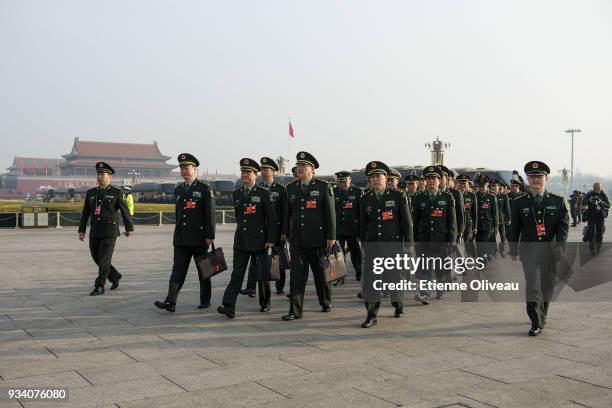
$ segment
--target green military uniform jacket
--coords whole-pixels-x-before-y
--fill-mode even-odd
[[[351,185],[347,190],[339,187],[334,188],[336,219],[336,235],[339,237],[343,236],[348,237],[359,236],[360,199],[362,195],[362,190],[358,187]]]
[[[180,184],[174,189],[176,223],[173,241],[174,246],[204,246],[206,239],[213,240],[215,237],[216,220],[215,215],[215,207],[212,190],[208,184],[197,179],[187,188],[185,183]]]
[[[270,197],[270,191],[261,185],[256,185],[245,195],[245,187],[240,187],[232,192],[237,224],[234,239],[234,250],[251,251],[264,251],[266,243],[275,243],[277,226],[274,209]]]
[[[386,188],[379,197],[372,189],[364,192],[360,204],[360,230],[359,237],[362,242],[401,242],[410,243],[414,242],[414,237],[412,223],[412,217],[409,209],[408,200],[404,191],[394,188]]]
[[[474,192],[467,191],[463,193],[464,204],[465,222],[464,232],[469,228],[472,230],[477,229],[478,217],[478,203],[476,195]]]
[[[499,218],[498,223],[505,225],[510,225],[511,221],[511,210],[510,201],[508,195],[504,193],[497,193],[496,196],[498,206]]]
[[[524,194],[523,192],[514,192],[510,191],[507,195],[509,199],[510,207],[510,214],[514,213],[513,212],[514,203],[514,199]]]
[[[475,192],[478,205],[478,220],[477,229],[480,237],[484,237],[488,236],[492,238],[494,237],[499,221],[497,200],[495,196],[487,191],[486,193]]]
[[[458,230],[456,218],[456,205],[453,195],[447,191],[444,192],[440,190],[431,198],[429,192],[425,192],[417,196],[414,202],[415,212],[414,225],[416,232],[416,242],[455,242],[458,235]]]
[[[513,221],[511,227],[510,254],[515,257],[518,253],[518,242],[564,242],[567,240],[569,228],[569,217],[567,208],[563,197],[545,191],[542,195],[541,205],[537,205],[533,193],[525,193],[515,199],[512,217]],[[544,226],[538,228],[535,224],[541,224]]]
[[[78,233],[86,233],[88,219],[91,217],[91,226],[90,237],[99,238],[108,238],[120,236],[119,227],[118,210],[121,214],[126,231],[133,231],[134,228],[129,210],[126,204],[121,190],[109,184],[107,187],[97,187],[87,190],[80,221]]]
[[[465,226],[464,201],[463,194],[460,190],[453,188],[447,188],[444,192],[450,193],[453,197],[455,205],[455,210],[456,220],[458,235],[463,233]]]
[[[276,235],[275,240],[270,242],[280,246],[280,238],[282,234],[286,235],[288,231],[288,224],[287,209],[288,203],[287,194],[287,190],[285,186],[274,181],[270,185],[266,185],[263,181],[259,185],[269,190],[270,194],[270,199],[274,210],[276,222],[276,229],[275,227]]]
[[[321,248],[326,247],[326,240],[336,240],[336,221],[334,197],[332,187],[325,181],[313,178],[303,192],[299,179],[287,184],[289,231],[289,241],[292,246],[300,247]]]

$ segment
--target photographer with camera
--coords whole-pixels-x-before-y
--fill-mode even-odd
[[[588,222],[586,232],[583,238],[583,242],[589,242],[592,255],[599,253],[602,243],[604,230],[604,221],[608,214],[610,204],[607,195],[602,191],[601,183],[595,182],[592,190],[587,193],[582,200],[582,209],[583,219]]]

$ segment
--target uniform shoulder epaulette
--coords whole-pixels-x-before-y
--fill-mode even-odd
[[[549,194],[549,196],[559,199],[563,199],[563,197],[557,194],[553,193],[549,193],[551,192],[547,193]]]
[[[518,200],[519,199],[528,197],[528,194],[524,192],[520,192],[514,199],[514,200]]]
[[[233,190],[233,192],[237,192],[242,190],[244,187],[240,186],[242,187],[239,187]]]
[[[287,184],[287,188],[289,186],[298,184],[301,181],[299,180],[295,180],[291,181],[291,182]]]
[[[208,182],[201,180],[198,179],[197,181],[199,184],[208,188],[210,188],[210,184]]]
[[[313,181],[321,183],[325,185],[329,185],[330,184],[329,182],[322,179],[316,178],[314,178]]]

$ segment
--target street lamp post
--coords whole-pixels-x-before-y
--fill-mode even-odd
[[[581,133],[581,129],[568,129],[564,132],[571,134],[571,169],[570,188],[572,192],[574,189],[574,183],[573,185],[574,179],[574,133]]]

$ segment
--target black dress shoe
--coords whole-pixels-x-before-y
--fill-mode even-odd
[[[110,288],[110,290],[114,290],[118,288],[119,286],[119,280],[123,277],[120,274],[116,281],[112,282],[112,284]]]
[[[361,292],[358,292],[357,297],[361,299],[362,297],[363,299],[363,296]]]
[[[345,282],[344,279],[338,279],[340,280],[336,280],[332,285],[332,286],[337,287],[344,285]]]
[[[362,328],[369,328],[377,325],[377,318],[374,316],[368,316],[364,322],[361,325]]]
[[[235,317],[235,311],[230,308],[223,305],[222,305],[217,308],[217,312],[226,316],[231,319]]]
[[[208,303],[203,303],[198,306],[198,309],[205,309],[210,307],[210,303],[206,302]]]
[[[290,294],[286,294],[286,298],[290,299],[291,298]]]
[[[359,276],[356,276],[356,281],[361,281],[361,276],[357,275]]]
[[[444,298],[445,293],[442,291],[437,291],[436,298],[438,300],[440,300]]]
[[[542,329],[538,327],[532,327],[529,331],[529,336],[539,336],[537,335],[541,334]]]
[[[270,307],[268,304],[267,306],[263,306],[260,308],[260,312],[266,312],[270,311]]]
[[[394,317],[397,318],[401,318],[404,314],[403,308],[396,308],[394,313]]]
[[[332,309],[333,308],[329,305],[323,305],[322,308],[322,312],[325,313],[330,312]]]
[[[255,291],[249,288],[246,288],[242,289],[238,292],[242,295],[248,295],[252,297],[254,297],[255,293]]]
[[[166,310],[169,312],[175,312],[176,308],[176,305],[172,303],[164,301],[155,301],[155,306],[160,309]]]
[[[95,296],[104,294],[105,291],[103,287],[96,286],[90,293],[90,296]]]
[[[277,295],[281,295],[285,293],[284,290],[277,290],[276,293]]]
[[[290,321],[303,318],[301,317],[303,316],[298,316],[294,314],[290,313],[291,314],[284,315],[282,316],[282,320],[285,321]]]

